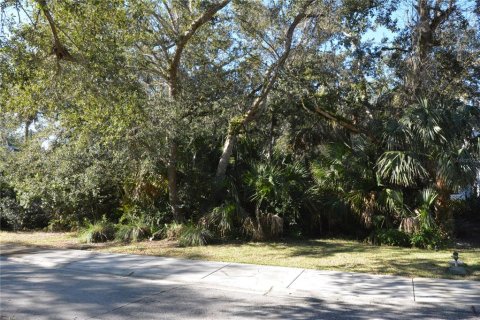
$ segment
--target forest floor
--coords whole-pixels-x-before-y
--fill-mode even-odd
[[[174,241],[146,241],[127,244],[119,242],[112,242],[100,244],[88,244],[80,243],[75,233],[17,232],[10,232],[0,231],[0,247],[3,255],[8,250],[8,244],[21,245],[27,247],[82,249],[103,252],[149,255],[204,260],[306,268],[312,269],[397,275],[402,276],[475,280],[480,281],[480,247],[459,249],[460,260],[464,261],[467,272],[467,276],[458,276],[450,274],[448,268],[453,248],[438,251],[384,246],[374,246],[355,241],[336,239],[304,240],[286,240],[275,242],[260,243],[256,242],[242,242],[215,244],[198,247],[181,247]]]

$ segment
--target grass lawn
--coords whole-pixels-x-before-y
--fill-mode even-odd
[[[10,244],[41,247],[86,249],[95,251],[163,256],[217,261],[246,263],[341,271],[387,274],[414,277],[423,277],[480,280],[480,248],[458,250],[460,254],[460,259],[466,263],[467,276],[454,276],[448,273],[448,262],[451,258],[452,249],[436,251],[382,246],[373,246],[353,241],[332,239],[320,240],[311,240],[262,243],[232,243],[212,245],[201,247],[178,247],[174,241],[149,241],[127,244],[115,242],[104,244],[82,245],[73,233],[21,232],[17,233],[1,231],[0,236],[0,243],[4,249]]]

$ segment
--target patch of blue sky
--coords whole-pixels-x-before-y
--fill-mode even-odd
[[[400,30],[404,28],[413,20],[412,13],[414,9],[414,4],[410,1],[401,1],[398,5],[395,11],[392,11],[391,18],[395,23],[396,28]],[[389,42],[393,40],[397,34],[383,25],[379,25],[373,24],[373,28],[368,29],[362,36],[361,41],[364,42],[370,42],[374,44],[380,44],[384,38]]]
[[[400,1],[395,11],[392,12],[391,18],[396,21],[396,27],[400,30],[414,23],[415,19],[415,10],[416,1],[412,0],[408,0],[406,1]],[[397,33],[390,30],[384,26],[378,25],[374,25],[374,28],[369,29],[362,35],[361,42],[370,42],[374,44],[380,44],[384,38],[389,42],[393,40],[397,34]],[[475,10],[478,5],[476,0],[460,0],[455,3],[457,8],[472,26],[478,26],[478,21],[476,18]]]
[[[10,34],[9,25],[19,25],[24,23],[28,23],[30,20],[29,16],[31,16],[32,7],[27,5],[26,3],[22,3],[22,1],[18,1],[18,2],[10,4],[6,2],[0,4],[0,38],[7,38]]]

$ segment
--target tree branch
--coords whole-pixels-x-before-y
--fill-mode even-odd
[[[201,16],[197,18],[183,34],[179,36],[178,40],[176,42],[176,49],[169,70],[169,80],[171,87],[171,95],[175,97],[178,92],[178,83],[177,79],[178,75],[178,71],[182,54],[188,42],[198,29],[212,18],[216,13],[227,5],[232,0],[224,0],[216,4],[211,5]]]
[[[307,16],[306,11],[308,8],[315,0],[309,0],[303,7],[301,12],[297,14],[287,30],[286,34],[286,38],[284,46],[284,52],[279,58],[269,69],[264,77],[265,81],[262,86],[262,90],[260,94],[254,101],[251,106],[249,110],[246,114],[244,120],[244,125],[253,119],[253,118],[273,87],[288,57],[289,57],[292,46],[293,39],[293,35],[296,28]]]
[[[448,19],[449,16],[456,10],[456,6],[452,5],[451,5],[445,10],[438,10],[439,14],[436,14],[432,20],[430,26],[430,27],[433,33],[434,32],[438,26]]]
[[[261,92],[253,101],[248,110],[239,122],[235,122],[231,121],[225,141],[221,157],[220,157],[216,173],[216,179],[221,182],[225,176],[225,175],[228,164],[228,160],[233,152],[233,148],[239,128],[246,126],[254,117],[257,112],[267,99],[269,93],[275,84],[279,74],[283,68],[292,48],[293,37],[296,27],[308,16],[306,12],[310,5],[316,0],[310,0],[305,3],[300,12],[297,14],[287,30],[283,53],[277,61],[269,68],[264,77],[264,82],[261,86]]]
[[[407,53],[411,52],[411,49],[406,49],[399,47],[382,47],[378,49],[380,50],[378,51],[399,51]]]
[[[301,99],[301,104],[303,109],[310,113],[315,113],[327,119],[336,123],[345,129],[353,133],[358,134],[363,134],[371,140],[376,142],[376,138],[369,132],[363,128],[360,128],[352,123],[346,119],[342,117],[331,113],[323,109],[318,106],[315,106],[314,110],[307,108],[304,103],[303,99]]]
[[[35,0],[39,5],[41,10],[45,16],[49,24],[52,33],[54,38],[54,43],[52,51],[56,56],[58,60],[75,61],[73,57],[62,43],[59,38],[56,25],[50,11],[47,6],[46,0]]]
[[[166,1],[167,0],[163,0],[162,2],[168,14],[172,24],[172,28],[174,29],[175,33],[178,33],[178,30],[177,19],[173,13],[171,9],[168,5]]]

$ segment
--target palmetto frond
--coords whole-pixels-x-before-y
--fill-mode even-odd
[[[421,198],[422,204],[421,202],[421,207],[427,208],[431,208],[435,203],[436,200],[438,196],[438,193],[434,190],[430,188],[428,188],[421,191]]]
[[[233,203],[225,203],[220,206],[213,209],[206,217],[207,225],[213,225],[217,228],[220,233],[222,237],[226,236],[232,229],[234,227],[235,217],[238,210],[236,205]]]
[[[384,133],[382,138],[388,150],[393,150],[404,149],[408,146],[413,144],[411,143],[415,140],[414,135],[411,129],[411,124],[407,122],[392,121],[388,121],[386,124]]]
[[[404,151],[387,151],[381,156],[377,162],[377,167],[380,177],[389,181],[394,184],[402,186],[413,186],[421,179],[428,177],[428,173],[419,159],[412,153]]]
[[[410,112],[399,121],[412,132],[411,133],[414,138],[414,143],[423,145],[423,147],[430,147],[445,143],[447,140],[448,131],[445,130],[445,113],[442,106],[438,107],[431,107],[427,100],[421,100],[418,106],[412,109]]]
[[[411,211],[405,203],[403,194],[401,190],[398,190],[387,188],[380,193],[378,201],[380,206],[384,211],[388,211],[396,215],[402,217],[411,215]]]
[[[414,211],[418,214],[418,218],[422,227],[428,229],[432,228],[435,224],[432,214],[432,209],[439,194],[433,189],[428,188],[421,191],[421,203],[419,207]]]
[[[480,168],[480,163],[476,155],[466,148],[462,147],[460,150],[452,152],[448,154],[443,154],[438,157],[437,164],[437,178],[441,180],[450,188],[454,190],[459,190],[465,186],[473,184],[477,173]]]

